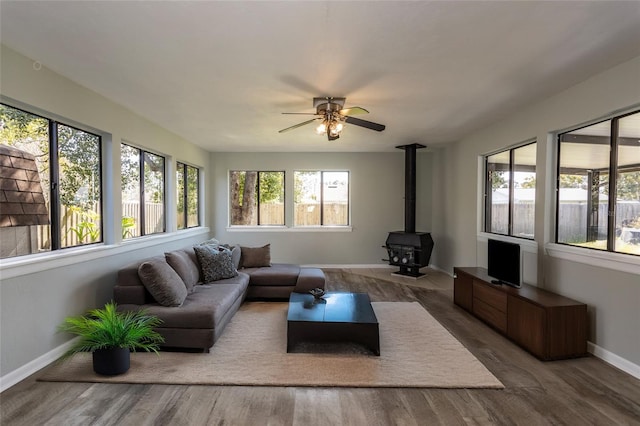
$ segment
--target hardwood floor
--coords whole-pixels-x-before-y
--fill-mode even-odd
[[[0,397],[0,425],[88,425],[305,425],[479,425],[502,424],[540,425],[553,424],[580,425],[640,425],[640,381],[593,357],[543,363],[530,355],[452,303],[452,279],[444,274],[428,269],[426,277],[417,280],[390,276],[390,269],[326,269],[329,290],[367,291],[373,301],[418,301],[506,385],[504,390],[426,389],[373,389],[151,385],[138,385],[37,382],[38,373],[2,393]]]

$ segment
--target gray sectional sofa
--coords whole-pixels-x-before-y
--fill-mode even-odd
[[[199,257],[196,246],[173,251],[128,265],[119,271],[114,293],[114,299],[120,311],[135,311],[146,309],[148,313],[158,316],[163,322],[157,330],[165,339],[164,346],[179,348],[198,348],[207,351],[220,336],[235,313],[246,298],[273,299],[281,300],[288,298],[291,292],[306,292],[317,287],[325,289],[325,278],[322,270],[315,268],[304,268],[290,264],[272,264],[268,261],[269,266],[256,266],[242,267],[243,257],[249,259],[252,249],[242,250],[235,276],[205,283]]]

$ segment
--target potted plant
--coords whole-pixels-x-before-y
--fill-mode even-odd
[[[130,367],[130,351],[141,350],[158,353],[159,345],[165,340],[153,329],[163,321],[158,318],[143,311],[131,312],[118,312],[115,302],[109,302],[104,308],[91,310],[85,315],[73,317],[67,317],[59,327],[60,331],[69,332],[80,337],[74,345],[61,357],[65,359],[79,352],[92,352],[93,360],[93,368],[96,373],[104,375],[115,375],[125,373]]]

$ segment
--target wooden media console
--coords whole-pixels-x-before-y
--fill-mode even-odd
[[[550,360],[585,356],[587,352],[587,337],[588,329],[587,306],[574,300],[525,284],[518,288],[502,285],[492,284],[486,268],[477,267],[454,267],[454,303],[485,322],[514,342],[542,360]]]

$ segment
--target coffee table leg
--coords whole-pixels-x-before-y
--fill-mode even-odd
[[[295,344],[294,338],[293,335],[291,328],[291,323],[288,322],[287,331],[287,353],[291,352]]]
[[[361,343],[371,350],[376,356],[380,356],[379,330],[378,324],[375,324],[375,327],[371,326],[366,328],[362,330],[361,339]]]

